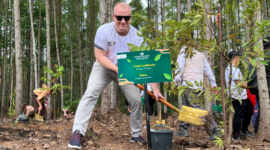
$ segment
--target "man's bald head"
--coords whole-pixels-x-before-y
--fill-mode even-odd
[[[117,2],[119,3],[115,4],[114,9],[114,13],[115,15],[116,9],[123,8],[121,9],[126,9],[126,8],[130,10],[130,16],[131,14],[131,8],[127,3],[121,2]]]

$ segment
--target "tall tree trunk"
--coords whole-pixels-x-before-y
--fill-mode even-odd
[[[265,65],[262,65],[256,69],[258,85],[259,96],[260,106],[260,124],[258,132],[256,136],[262,143],[264,139],[265,140],[270,141],[270,120],[269,116],[270,112],[270,107],[269,98],[267,81],[266,76]],[[261,38],[257,38],[261,40],[257,40],[256,43],[260,45],[259,49],[262,51],[263,51],[263,44]],[[261,20],[261,10],[259,10],[256,19],[255,23],[256,22],[260,20]],[[259,64],[259,61],[263,61],[265,59],[262,57],[258,57],[257,63]]]
[[[181,0],[177,0],[177,22],[180,22],[181,18]]]
[[[54,21],[55,37],[56,48],[57,54],[58,66],[59,68],[61,67],[60,54],[59,56],[58,41],[57,27],[56,23],[57,25],[56,20],[56,13],[55,4],[56,4],[55,0],[54,1],[53,7],[54,9]],[[61,88],[61,110],[62,110],[64,105],[63,98],[63,88]],[[63,82],[62,75],[60,75],[60,84],[63,85]]]
[[[210,85],[209,79],[205,77],[205,91],[208,91],[208,93],[205,93],[206,97],[205,98],[205,109],[208,111],[211,116],[213,114],[212,109],[213,101],[209,101],[209,100],[211,96],[211,92],[208,90]],[[208,41],[212,40],[213,36],[212,29],[213,31],[213,27],[212,23],[211,18],[207,18],[207,20],[206,25],[207,23],[206,32],[206,38]],[[206,50],[205,55],[207,60],[211,68],[213,68],[213,62],[214,60],[212,55],[207,55],[207,51]],[[207,13],[207,17],[208,16],[208,12],[209,14],[211,11],[211,6],[210,2],[208,3],[204,0],[205,6]]]
[[[101,96],[101,110],[102,114],[107,114],[109,112],[112,105],[111,99],[112,97],[110,96],[112,96],[111,92],[115,92],[115,89],[112,89],[112,86],[110,82],[103,90]],[[100,25],[107,23],[111,21],[110,8],[112,8],[112,7],[114,0],[100,0]]]
[[[91,55],[90,53],[91,57],[90,55],[91,59],[90,57],[90,66],[94,66],[93,65],[95,61],[94,52],[94,46],[95,30],[95,19],[96,21],[95,16],[96,16],[95,13],[96,15],[95,10],[95,1],[92,1],[91,6],[91,24],[90,28],[91,28],[90,45],[91,50],[90,48]]]
[[[174,7],[173,2],[175,0],[171,0],[171,8],[172,14],[171,18],[173,21],[174,10],[173,12],[174,8],[173,10]]]
[[[177,0],[177,22],[180,22],[181,18],[181,0]],[[177,93],[178,97],[178,108],[181,109],[182,105],[182,96],[178,94]],[[180,85],[178,86],[181,86],[181,82]]]
[[[72,103],[73,91],[73,72],[74,74],[73,69],[73,54],[72,45],[72,41],[70,40],[70,53],[71,57],[70,55],[71,63],[71,71],[70,76],[71,74],[70,88],[70,100]],[[69,39],[71,39],[71,26],[69,26],[69,30],[70,38]]]
[[[11,17],[11,30],[10,45],[11,45],[10,48],[10,66],[9,64],[10,68],[10,73],[11,71],[10,75],[10,79],[11,77],[10,82],[10,97],[9,101],[10,99],[9,103],[10,102],[9,106],[13,105],[12,104],[12,100],[13,84],[13,36],[14,34],[13,29],[14,31],[13,27],[13,23],[14,19],[15,18]],[[12,15],[14,15],[14,11],[12,11]]]
[[[246,0],[242,0],[243,11],[247,10],[246,9]],[[247,42],[249,38],[249,32],[245,32],[245,42]],[[248,31],[249,29],[248,25],[245,23],[245,31]],[[228,37],[229,37],[228,33],[227,36]],[[226,1],[227,1],[228,0],[226,0]],[[228,31],[228,30],[227,29],[227,31]],[[228,52],[229,52],[229,51],[228,50]]]
[[[158,8],[158,0],[155,0],[156,6],[156,12],[155,21],[156,25],[155,23],[156,27],[155,27],[157,31],[156,32],[155,38],[156,37],[157,39],[158,35],[158,31],[157,33],[158,29],[158,11],[159,13]]]
[[[2,98],[1,117],[3,117],[4,109],[5,102],[6,84],[6,62],[7,46],[7,23],[8,13],[7,15],[8,9],[8,0],[6,0],[5,3],[5,24],[4,39],[4,49],[5,47],[3,54],[3,64],[2,79]]]
[[[80,32],[80,2],[81,4],[80,0],[78,0],[77,12],[77,16],[78,30],[78,42],[79,58],[79,64],[80,76],[79,74],[80,78],[80,97],[84,96],[83,95],[83,84],[82,69],[82,60],[81,56],[82,58],[81,54],[82,56],[81,52],[82,54],[81,49],[81,39],[80,35],[81,37]]]
[[[46,8],[46,29],[47,45],[47,68],[51,70],[52,69],[51,66],[51,52],[50,47],[51,49],[50,40],[50,7],[49,0],[46,0],[45,2]],[[48,97],[47,115],[47,119],[51,120],[51,97]],[[49,81],[47,82],[47,86],[50,87],[51,87],[51,83],[50,82],[52,79],[52,75],[49,73],[47,73],[47,78]]]
[[[264,0],[264,20],[268,20],[268,9],[267,0]],[[266,38],[268,35],[268,27],[265,27],[265,33],[266,31],[265,36]]]
[[[0,3],[0,16],[2,16],[2,9],[3,1],[1,0]],[[2,30],[0,30],[0,43],[2,43]],[[2,29],[2,23],[1,25],[2,21],[2,18],[4,17],[0,17],[0,23],[1,21],[0,25],[0,29]],[[2,47],[0,47],[0,58],[2,58]],[[0,76],[2,75],[1,70],[2,66],[0,63]],[[2,83],[0,86],[0,91],[2,91],[2,85],[1,87]],[[0,83],[1,83],[1,79],[2,80],[0,77]],[[0,107],[2,108],[2,104]]]
[[[162,22],[163,22],[167,21],[165,19],[166,16],[165,15],[166,8],[165,10],[165,0],[162,0],[162,6],[161,4],[162,10]],[[167,90],[166,92],[164,87],[164,97],[167,101]],[[167,106],[164,105],[164,113],[167,113]],[[162,29],[165,34],[165,26],[163,23],[162,28]],[[161,104],[160,103],[158,104],[159,110],[160,112],[161,110]],[[164,49],[166,45],[163,45],[163,47]]]
[[[187,6],[188,10],[191,10],[191,0],[187,0]]]
[[[229,23],[228,23],[230,19],[229,20],[230,16],[229,14],[228,14],[226,22],[226,37],[228,38],[230,36],[229,29]],[[229,53],[231,48],[230,45],[230,40],[226,40],[227,46],[227,52]],[[228,5],[228,0],[225,0],[225,6]],[[246,0],[242,0],[244,1]],[[225,8],[226,10],[226,7]]]
[[[32,48],[33,43],[32,40],[33,42],[32,38],[33,39],[32,35],[32,31],[30,28],[30,39],[28,40],[30,40],[29,44],[30,42],[29,47],[30,47],[29,49],[30,53],[29,51],[30,62],[30,66],[29,79],[29,90],[28,92],[29,96],[28,98],[29,102],[29,106],[32,102],[31,103],[32,98],[31,100],[31,95],[33,91],[33,57],[32,52],[33,54],[33,46]]]
[[[40,86],[40,73],[41,75],[40,66],[40,59],[42,58],[41,55],[40,38],[41,24],[41,0],[39,0],[39,21],[38,36],[38,59],[37,57],[38,61],[38,67],[37,68],[38,72],[37,77],[37,82],[39,88]]]
[[[34,61],[34,80],[35,78],[34,83],[35,81],[34,85],[35,85],[34,88],[37,89],[37,83],[38,85],[37,76],[37,68],[36,53],[35,35],[34,31],[33,18],[33,0],[29,0],[29,7],[30,15],[31,31],[32,43],[30,51],[31,49],[32,51],[32,53],[30,52],[31,58],[32,58],[32,54],[33,52],[34,59],[33,57]],[[30,87],[32,87],[33,86],[32,82],[31,82],[33,78],[32,77],[32,72],[31,70],[30,81]],[[32,104],[31,98],[32,88],[30,91],[30,104]],[[33,64],[32,66],[33,61],[32,59],[29,60],[31,60],[31,69],[33,68]]]
[[[14,11],[15,29],[15,52],[16,70],[16,104],[15,113],[15,117],[17,117],[21,114],[22,110],[21,104],[22,102],[23,79],[22,64],[21,44],[21,33],[20,16],[20,2],[19,0],[15,0],[14,3]]]

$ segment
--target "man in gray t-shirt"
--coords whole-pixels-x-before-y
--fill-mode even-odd
[[[130,49],[126,43],[130,43],[139,46],[143,43],[143,38],[137,35],[137,29],[136,29],[130,25],[131,19],[131,9],[129,5],[125,3],[121,2],[114,5],[114,13],[112,16],[114,22],[105,24],[99,27],[96,34],[94,46],[95,56],[97,60],[94,65],[88,82],[87,88],[79,104],[75,115],[73,127],[73,133],[67,147],[81,149],[81,137],[85,135],[90,118],[98,98],[102,90],[113,80],[118,84],[118,74],[117,53],[124,52],[130,52]],[[131,138],[130,141],[133,142],[139,142],[144,144],[148,143],[142,138],[142,118],[143,108],[140,96],[140,92],[138,88],[134,85],[124,85],[119,87],[124,93],[132,111],[130,115]],[[152,88],[157,101],[160,97],[164,99],[158,88],[156,83],[151,83]]]

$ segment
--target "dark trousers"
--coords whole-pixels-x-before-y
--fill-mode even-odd
[[[239,100],[235,99],[233,99],[233,102],[232,102],[235,113],[234,112],[233,123],[233,137],[236,138],[238,137],[240,133],[240,128],[243,131],[247,130],[250,123],[251,118],[252,114],[252,110],[253,108],[252,104],[249,99],[243,100],[242,99],[242,104],[240,104]]]
[[[259,95],[256,95],[256,103],[258,103],[258,114],[256,118],[254,127],[255,133],[256,135],[259,127],[260,113],[260,106],[259,99]]]
[[[42,111],[41,109],[40,114],[38,108],[39,108],[39,105],[36,99],[38,96],[34,93],[33,92],[32,97],[33,105],[35,114],[38,114],[39,112],[39,115],[44,116],[42,117],[46,117],[47,114],[45,106],[43,101],[42,100],[40,101],[42,106]]]
[[[156,100],[151,97],[153,96],[148,95],[148,104],[149,108],[148,106],[149,110],[149,115],[153,115],[154,111],[154,105]],[[146,109],[145,108],[145,110],[146,110]]]

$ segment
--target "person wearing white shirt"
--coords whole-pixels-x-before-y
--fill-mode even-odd
[[[114,6],[114,10],[112,16],[113,22],[101,25],[97,30],[94,42],[94,48],[96,61],[93,66],[88,82],[86,91],[81,99],[75,114],[74,122],[72,130],[73,133],[67,147],[81,149],[81,137],[85,135],[90,118],[96,103],[102,90],[113,80],[118,83],[118,74],[117,53],[126,52],[130,52],[130,47],[129,49],[128,43],[134,44],[136,46],[141,46],[144,40],[143,38],[137,35],[138,30],[132,26],[130,24],[132,16],[131,13],[131,9],[129,5],[123,2],[119,2]],[[134,85],[124,85],[120,87],[123,92],[124,93],[132,111],[130,117],[131,137],[130,142],[137,142],[145,144],[147,143],[142,136],[142,126],[143,108],[140,96],[140,92],[138,88]],[[161,98],[164,98],[160,92],[158,88],[156,83],[151,83],[155,97],[157,101]]]
[[[232,71],[230,75],[230,65],[226,68],[225,73],[225,77],[227,88],[229,88],[229,79],[231,75],[231,96],[233,101],[232,102],[235,113],[234,112],[233,125],[233,135],[232,140],[241,140],[240,136],[240,129],[242,130],[242,134],[249,136],[252,136],[252,133],[248,130],[248,126],[249,126],[252,114],[252,110],[253,108],[252,104],[248,98],[246,89],[244,89],[248,87],[246,81],[241,84],[238,88],[237,85],[242,79],[242,74],[238,66],[240,60],[240,56],[241,56],[238,52],[234,51],[231,51],[228,55],[229,59],[231,60],[232,66]],[[227,92],[229,93],[229,89]]]
[[[199,97],[199,94],[203,88],[203,84],[196,85],[196,81],[198,83],[203,83],[205,74],[208,79],[213,89],[217,87],[215,77],[209,64],[204,54],[200,52],[198,52],[194,47],[192,52],[196,53],[191,57],[193,58],[186,58],[186,56],[185,51],[186,47],[183,47],[180,52],[177,59],[178,65],[179,63],[179,67],[175,72],[175,73],[179,73],[175,76],[174,82],[175,80],[176,85],[180,85],[181,82],[182,86],[186,86],[190,87],[187,89],[182,97],[182,105],[183,105],[199,109],[203,109],[203,107],[199,101],[199,100],[204,98],[202,93]],[[187,137],[189,136],[188,130],[189,124],[185,122],[181,121],[180,126],[180,131],[173,135]],[[215,136],[219,136],[220,128],[218,128],[216,123],[213,119],[212,121],[212,125],[210,129],[211,133],[212,131],[212,136],[207,138],[210,140],[216,140]],[[193,86],[189,86],[186,81],[192,82]],[[198,89],[202,89],[196,92],[194,91]],[[217,91],[214,91],[215,94],[217,94]],[[194,97],[190,96],[194,94]]]

